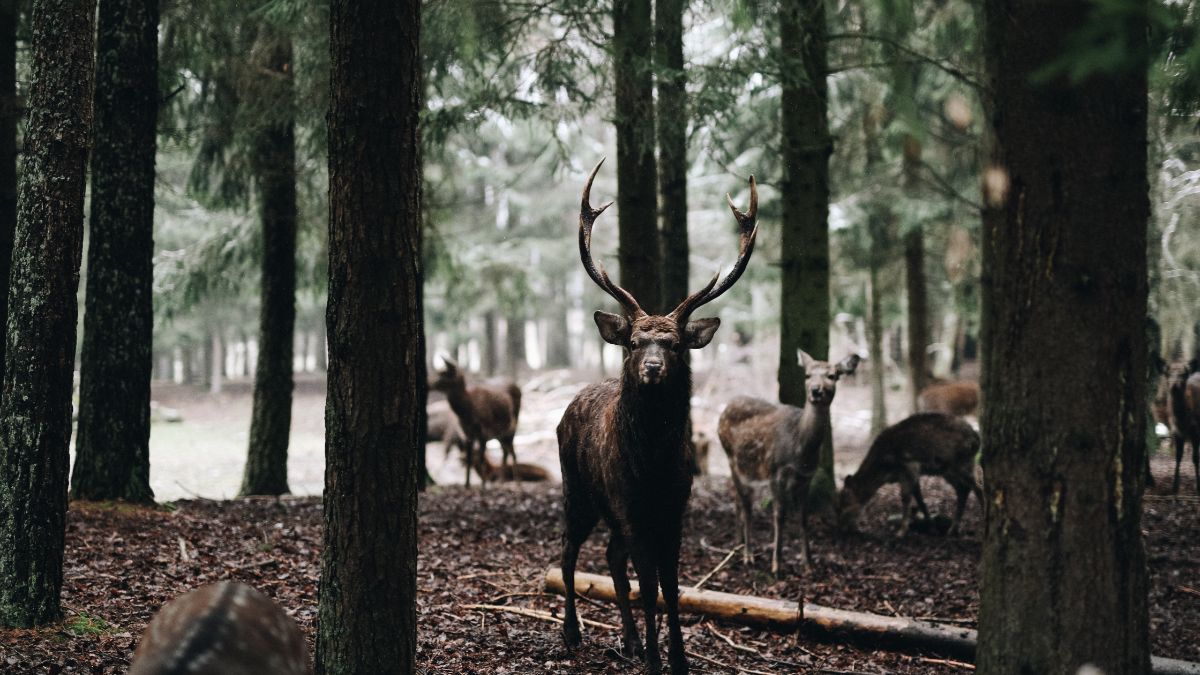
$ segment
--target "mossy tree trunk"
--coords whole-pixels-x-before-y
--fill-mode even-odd
[[[1007,193],[988,195],[983,234],[983,449],[987,510],[981,571],[978,666],[981,675],[1021,673],[1073,673],[1089,662],[1105,673],[1149,673],[1146,560],[1141,529],[1143,478],[1147,287],[1147,72],[1145,23],[1131,20],[1116,27],[1133,58],[1120,73],[1094,74],[1075,84],[1061,77],[1039,83],[1035,74],[1062,55],[1070,37],[1089,22],[1095,8],[1091,1],[986,0],[986,60],[989,82],[988,117],[994,137],[989,170],[1006,174]]]
[[[152,366],[153,299],[152,294],[155,161],[158,103],[157,40],[158,0],[101,0],[98,15],[94,145],[91,158],[92,189],[83,342],[81,356],[80,405],[75,464],[71,479],[71,496],[76,499],[121,500],[137,503],[153,503],[153,493],[149,485],[150,385]]]
[[[422,240],[420,150],[418,119],[421,106],[420,1],[334,0],[331,4],[331,108],[328,116],[330,193],[329,292],[327,319],[330,352],[326,412],[326,473],[317,655],[318,673],[414,673],[416,646],[416,612],[417,489],[423,477],[418,466],[424,422],[425,359],[422,312]]]
[[[661,266],[658,227],[657,192],[658,179],[655,156],[655,126],[653,72],[653,24],[650,0],[613,0],[613,35],[612,42],[615,89],[615,121],[617,140],[617,205],[618,209],[620,284],[634,296],[645,310],[653,314],[661,309]]]
[[[297,225],[292,46],[289,38],[278,34],[274,27],[264,27],[253,58],[260,73],[255,79],[256,95],[272,102],[285,112],[265,123],[255,134],[253,156],[258,193],[263,246],[262,255],[260,326],[248,454],[241,490],[242,495],[280,495],[288,492],[287,462],[292,410],[296,271],[295,255]]]
[[[0,0],[0,327],[6,326],[8,309],[8,287],[17,214],[17,131],[20,112],[16,91],[16,41],[17,5],[16,0]],[[0,374],[4,371],[5,340],[0,337]]]
[[[828,217],[829,195],[829,158],[833,149],[827,121],[827,95],[826,14],[823,0],[783,0],[779,6],[780,46],[780,66],[782,85],[782,147],[785,172],[781,191],[782,212],[781,269],[781,343],[778,374],[780,402],[801,407],[806,403],[805,374],[796,352],[800,348],[819,360],[829,358],[830,278]],[[828,437],[821,453],[821,466],[814,479],[813,500],[821,502],[830,494],[833,486],[833,458],[831,441]]]
[[[0,412],[0,626],[25,627],[50,623],[60,618],[71,425],[71,403],[77,316],[76,298],[82,250],[86,165],[91,135],[95,4],[90,0],[34,0],[32,7],[32,42],[29,111],[14,249],[9,312],[6,329],[7,348]]]
[[[655,0],[655,43],[658,105],[655,114],[659,155],[657,164],[661,214],[661,250],[662,308],[670,310],[688,295],[689,261],[687,180],[688,158],[687,135],[689,121],[683,48],[683,18],[686,2],[682,0]]]

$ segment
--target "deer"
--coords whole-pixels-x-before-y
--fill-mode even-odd
[[[1167,418],[1176,458],[1172,494],[1178,494],[1180,487],[1180,472],[1186,446],[1190,442],[1192,450],[1192,458],[1197,484],[1197,493],[1200,494],[1200,360],[1192,359],[1191,361],[1171,363],[1164,370],[1167,394]]]
[[[195,675],[310,675],[311,671],[305,639],[296,623],[270,598],[246,584],[231,582],[220,582],[197,588],[167,603],[154,617],[144,632],[134,655],[129,675],[174,675],[180,673]]]
[[[721,413],[718,424],[718,437],[729,461],[734,496],[741,526],[744,564],[750,567],[753,557],[750,541],[753,489],[765,483],[770,485],[774,534],[771,571],[774,576],[779,574],[783,543],[783,532],[790,510],[799,510],[799,534],[804,572],[812,568],[812,562],[807,533],[807,499],[812,478],[817,471],[821,446],[831,425],[830,406],[835,396],[838,379],[856,370],[861,357],[853,353],[836,364],[814,358],[802,350],[798,350],[798,358],[805,372],[806,403],[803,408],[746,396],[733,398]]]
[[[983,502],[982,491],[975,478],[975,460],[980,447],[980,436],[969,424],[955,415],[938,412],[924,412],[915,414],[883,430],[872,443],[866,456],[855,473],[846,477],[843,487],[838,496],[838,519],[843,530],[855,531],[859,513],[883,484],[895,482],[900,483],[903,512],[898,538],[907,534],[911,521],[910,501],[915,500],[916,505],[928,522],[930,516],[920,491],[919,479],[920,475],[934,475],[943,477],[955,491],[957,497],[956,510],[948,534],[958,534],[963,513],[970,495],[974,493],[982,506]]]
[[[917,400],[917,412],[939,412],[956,416],[975,415],[978,411],[980,399],[980,387],[977,382],[965,380],[939,382],[928,386],[921,390]]]
[[[454,449],[461,450],[465,457],[467,450],[467,438],[456,416],[446,401],[437,401],[427,405],[427,442],[443,442],[447,456]]]
[[[487,458],[485,453],[480,453],[475,456],[476,465],[473,467],[483,480],[498,481],[545,482],[551,479],[550,473],[543,467],[528,463],[500,464],[494,464]]]
[[[517,464],[513,440],[517,429],[521,400],[521,389],[513,382],[484,383],[468,386],[464,375],[456,362],[447,356],[441,356],[444,367],[436,372],[436,377],[429,385],[431,389],[443,392],[467,439],[466,450],[468,467],[476,467],[475,453],[483,454],[488,440],[497,439],[503,450],[501,465]],[[471,472],[468,468],[465,483],[469,488]]]
[[[575,570],[580,548],[602,517],[611,531],[606,554],[622,622],[622,653],[628,657],[642,657],[650,674],[662,673],[656,616],[660,584],[667,615],[670,672],[680,675],[688,672],[678,612],[678,570],[683,518],[692,487],[688,433],[692,382],[687,350],[704,348],[711,342],[720,324],[718,317],[691,319],[693,312],[724,294],[743,274],[752,254],[757,231],[757,188],[750,176],[750,211],[741,213],[726,195],[739,229],[739,256],[727,276],[714,275],[707,285],[683,299],[668,315],[648,314],[630,292],[613,282],[591,254],[591,237],[595,221],[612,203],[592,209],[589,192],[603,160],[589,174],[581,198],[578,239],[581,262],[591,280],[622,306],[621,315],[596,310],[593,318],[604,341],[624,349],[620,376],[584,388],[572,399],[557,428],[562,479],[564,526],[561,561],[566,597],[561,636],[569,652],[582,644],[576,608]],[[640,582],[640,597],[645,619],[645,645],[641,641],[631,610],[627,566],[631,558]]]

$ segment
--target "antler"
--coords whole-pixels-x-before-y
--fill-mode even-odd
[[[603,157],[589,175],[582,194],[579,222],[579,247],[582,263],[589,276],[603,290],[620,303],[628,316],[634,318],[647,315],[634,297],[626,290],[612,282],[602,266],[593,262],[591,251],[591,233],[595,221],[613,202],[606,204],[597,209],[593,209],[590,204],[590,191],[595,177],[604,161]]]
[[[739,236],[740,242],[738,258],[728,275],[718,282],[719,272],[711,279],[705,287],[684,299],[668,316],[674,317],[678,322],[686,322],[692,312],[723,294],[738,280],[745,270],[752,254],[758,229],[756,223],[758,200],[755,177],[751,175],[749,179],[750,191],[750,202],[749,211],[745,213],[739,211],[728,194],[726,195],[729,206],[739,226]]]

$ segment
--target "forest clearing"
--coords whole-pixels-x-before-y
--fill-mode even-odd
[[[0,0],[0,674],[395,675],[479,673],[1147,675],[1200,674],[1200,0]]]

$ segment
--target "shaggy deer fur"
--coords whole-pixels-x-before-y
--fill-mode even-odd
[[[773,574],[779,574],[783,540],[783,532],[790,509],[799,509],[802,558],[804,569],[811,567],[811,557],[808,544],[806,504],[811,481],[819,465],[820,449],[830,425],[829,407],[836,393],[837,380],[857,369],[860,357],[853,354],[836,365],[814,359],[802,350],[798,354],[806,374],[807,404],[802,408],[744,396],[733,399],[721,414],[718,426],[718,437],[729,460],[734,495],[742,527],[743,559],[748,566],[752,560],[750,541],[753,487],[769,482],[772,496],[774,536],[771,569]]]
[[[483,454],[489,440],[496,439],[500,442],[503,452],[501,464],[517,464],[513,442],[517,427],[521,400],[521,390],[515,383],[507,382],[478,384],[468,387],[462,371],[452,359],[442,356],[445,368],[438,371],[429,388],[445,393],[447,400],[467,438],[466,450],[468,467],[476,467],[475,453]],[[469,488],[471,471],[467,470],[465,482]]]
[[[885,483],[900,483],[903,510],[902,523],[898,535],[903,536],[907,533],[911,520],[910,500],[915,499],[916,504],[927,520],[930,515],[920,492],[919,475],[941,475],[957,493],[957,503],[950,534],[958,533],[962,515],[971,492],[975,493],[982,506],[983,500],[982,492],[975,479],[975,459],[980,447],[980,436],[970,425],[953,415],[933,412],[916,414],[883,430],[874,441],[856,473],[847,477],[838,500],[839,519],[844,529],[854,529],[861,509]]]
[[[729,202],[740,228],[740,252],[732,271],[718,284],[718,276],[666,315],[648,315],[629,292],[612,282],[603,269],[593,263],[590,249],[592,225],[607,206],[592,210],[588,194],[600,164],[590,174],[582,196],[579,231],[580,260],[593,281],[622,305],[623,315],[596,312],[595,321],[604,340],[626,350],[620,377],[589,386],[579,393],[567,408],[557,430],[562,473],[565,526],[561,567],[567,592],[562,636],[569,650],[581,643],[575,600],[574,573],[580,547],[602,517],[611,531],[607,555],[623,626],[623,653],[629,657],[643,652],[648,673],[661,674],[662,666],[657,640],[656,603],[660,581],[668,618],[670,666],[675,675],[688,672],[678,613],[678,567],[682,521],[692,483],[686,435],[690,408],[691,376],[685,350],[702,348],[711,341],[720,323],[716,318],[689,320],[691,312],[727,291],[743,272],[751,256],[756,232],[757,195],[754,179],[750,178],[751,200],[749,212],[743,215]],[[639,578],[645,621],[645,650],[631,612],[627,566],[630,556]]]
[[[193,675],[306,675],[311,673],[306,643],[296,623],[271,599],[249,586],[239,583],[221,582],[198,588],[166,604],[155,616],[145,631],[134,655],[130,675],[171,675],[182,673]]]

